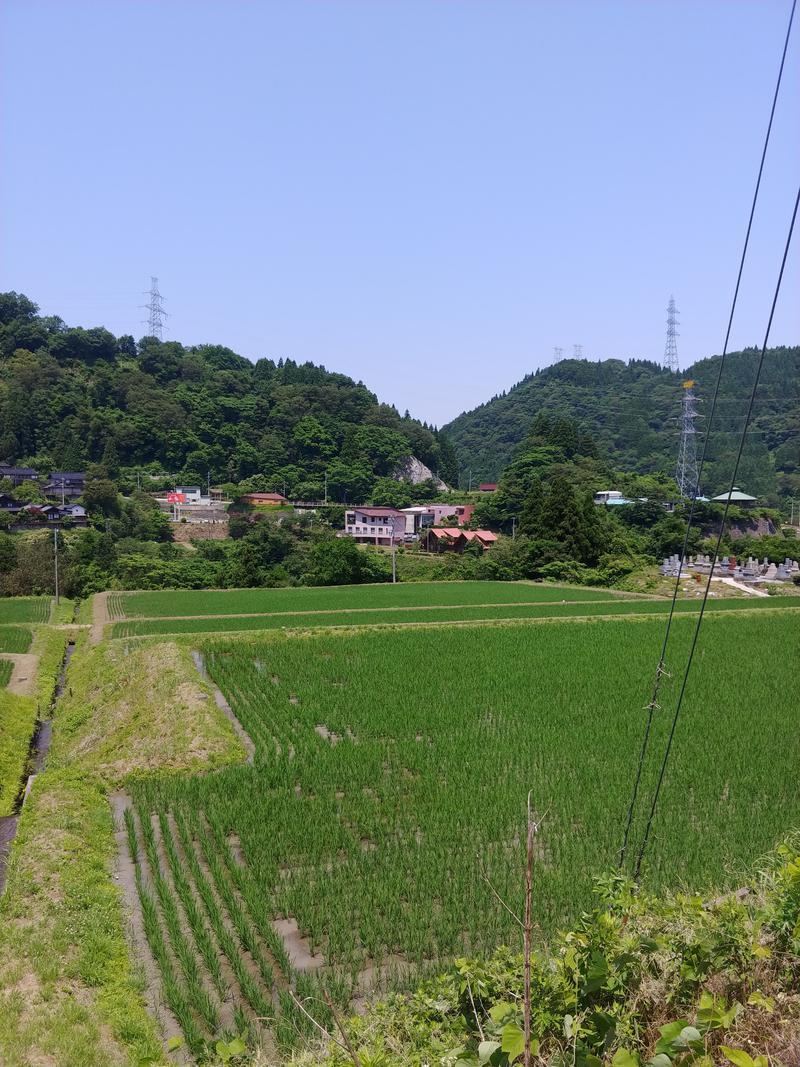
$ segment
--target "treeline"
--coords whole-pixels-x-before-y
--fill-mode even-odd
[[[0,293],[0,461],[40,469],[83,470],[90,463],[103,463],[113,473],[165,473],[186,484],[233,483],[250,490],[277,491],[308,499],[321,499],[326,488],[331,499],[362,502],[382,489],[409,456],[414,455],[449,484],[457,480],[456,456],[447,438],[436,430],[379,401],[363,384],[314,364],[263,358],[254,363],[220,345],[185,346],[178,342],[114,335],[102,327],[70,328],[56,316],[41,316],[36,305],[22,294]]]
[[[266,516],[232,522],[232,539],[199,541],[190,549],[172,542],[169,524],[161,514],[151,508],[152,502],[145,496],[125,503],[125,512],[87,529],[59,533],[59,591],[67,597],[82,598],[106,589],[231,588],[297,585],[356,584],[391,580],[391,562],[386,554],[370,549],[360,549],[350,538],[338,538],[330,525],[308,516],[274,518]],[[20,537],[0,533],[0,596],[53,594],[55,590],[55,547],[52,532],[41,532]]]
[[[575,420],[592,432],[602,455],[617,469],[643,474],[675,474],[682,380],[694,379],[701,415],[707,418],[719,369],[719,357],[714,355],[676,375],[654,362],[642,360],[595,362],[567,359],[531,374],[507,392],[462,415],[442,429],[455,445],[463,478],[471,468],[473,481],[496,480],[511,460],[538,412]],[[800,494],[800,407],[800,346],[770,348],[763,368],[738,479],[743,488],[769,503]],[[727,355],[709,445],[709,458],[700,490],[714,496],[729,486],[733,462],[755,377],[758,351],[749,349]],[[697,423],[701,443],[705,424],[702,417]]]

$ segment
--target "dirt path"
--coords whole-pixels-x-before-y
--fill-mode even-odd
[[[743,583],[739,582],[732,578],[714,578],[713,580],[736,589],[750,595],[758,597],[768,597],[769,595],[766,591],[758,589]]]
[[[39,661],[39,656],[35,654],[0,653],[0,659],[10,660],[13,664],[11,677],[7,685],[8,692],[20,696],[34,696],[36,688],[36,679]]]
[[[105,627],[111,620],[108,611],[108,604],[109,592],[101,592],[94,595],[92,606],[92,624],[90,640],[90,645],[96,645],[102,642]]]

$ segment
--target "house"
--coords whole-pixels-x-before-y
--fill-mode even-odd
[[[198,486],[176,486],[174,493],[178,498],[178,503],[199,504],[202,500],[202,489]]]
[[[433,527],[426,530],[420,540],[421,547],[427,551],[434,552],[452,551],[461,552],[471,544],[476,543],[483,549],[487,549],[498,540],[498,535],[488,530],[471,531],[456,527]]]
[[[483,482],[478,487],[478,492],[495,492],[498,487],[498,483]]]
[[[757,498],[749,495],[743,492],[735,486],[730,492],[721,494],[712,498],[712,502],[726,504],[730,499],[730,504],[745,509],[751,508],[757,503]]]
[[[474,504],[457,505],[453,504],[432,504],[401,509],[406,518],[406,536],[417,536],[426,528],[450,519],[460,526],[465,526],[470,522],[475,508]]]
[[[72,498],[79,497],[84,493],[86,477],[85,472],[51,471],[49,477],[48,482],[44,487],[44,493],[49,497]]]
[[[347,509],[345,516],[345,528],[342,535],[352,537],[356,542],[361,543],[388,546],[403,542],[406,530],[406,517],[404,513],[396,509],[388,507],[357,507]]]
[[[288,501],[282,494],[274,492],[254,492],[245,494],[239,498],[241,502],[254,506],[278,506],[286,504]]]
[[[35,481],[39,478],[36,470],[26,467],[19,467],[4,465],[0,465],[0,479],[9,478],[15,487],[26,481]]]
[[[23,505],[8,494],[0,494],[0,511],[10,512],[19,511]]]

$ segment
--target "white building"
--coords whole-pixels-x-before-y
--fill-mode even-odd
[[[388,546],[403,542],[406,530],[406,517],[402,512],[390,507],[357,507],[347,509],[345,516],[345,524],[344,535],[351,537],[359,543]]]

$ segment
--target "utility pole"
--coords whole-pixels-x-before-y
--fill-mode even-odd
[[[469,469],[468,486],[468,493],[471,492],[472,474],[472,469]]]
[[[671,296],[668,304],[667,313],[667,336],[664,359],[664,367],[677,374],[678,370],[677,338],[679,335],[677,329],[679,323],[677,310],[674,296]]]
[[[148,328],[148,336],[156,337],[159,341],[163,340],[163,334],[165,327],[165,319],[168,315],[163,306],[163,298],[158,289],[158,278],[151,275],[151,288],[143,294],[150,298],[146,305],[141,305],[148,313],[148,318],[144,321]]]
[[[516,516],[512,516],[512,540],[515,539],[516,535]]]
[[[207,492],[209,500],[210,500],[211,496],[210,473],[208,470],[207,475]]]
[[[694,380],[685,380],[683,384],[683,389],[679,453],[676,472],[676,479],[680,495],[684,499],[694,499],[700,490],[698,484],[699,478],[696,445],[696,429],[693,421],[699,417],[696,407],[697,400],[693,392]]]
[[[327,486],[328,480],[327,469],[324,474],[324,502],[327,506],[328,499],[327,490]]]
[[[59,604],[59,580],[58,557],[58,529],[53,529],[54,539],[54,566],[55,588],[55,601],[57,607]]]
[[[61,482],[61,505],[63,509],[65,502],[65,480],[62,475]]]
[[[141,491],[141,474],[140,470],[137,469],[136,475],[137,479],[137,490]]]

